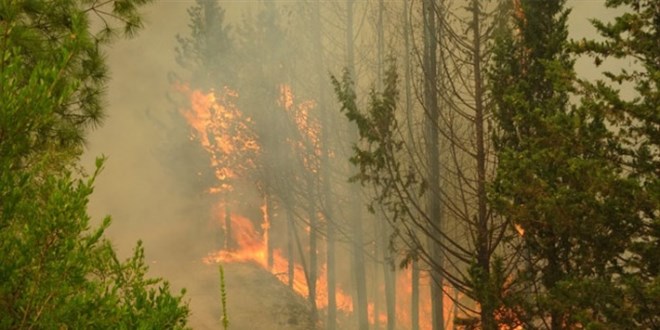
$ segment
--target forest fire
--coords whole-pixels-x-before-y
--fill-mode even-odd
[[[290,264],[281,249],[272,249],[272,265],[269,270],[268,242],[273,219],[269,219],[265,202],[261,208],[263,218],[260,228],[249,218],[230,210],[228,197],[234,190],[234,186],[248,170],[253,169],[261,149],[253,132],[251,119],[244,117],[236,105],[238,93],[226,87],[221,93],[192,90],[186,85],[179,85],[175,88],[188,98],[189,104],[181,112],[193,131],[191,139],[197,140],[208,153],[219,185],[210,189],[208,193],[220,193],[220,200],[215,208],[216,218],[225,222],[221,226],[230,237],[224,238],[233,241],[232,246],[209,254],[203,261],[208,264],[253,262],[270,272],[283,283],[290,284],[293,291],[305,298],[309,297],[308,271],[302,263],[293,263],[293,280],[289,280]],[[316,106],[314,101],[297,102],[290,86],[280,85],[279,105],[294,124],[297,136],[288,140],[291,148],[302,155],[301,159],[304,170],[318,174],[321,151],[319,124],[309,113]],[[396,321],[398,325],[412,324],[411,269],[396,272]],[[421,271],[419,297],[419,329],[431,329],[431,300],[428,274]],[[315,294],[316,307],[321,310],[328,307],[328,290],[327,267],[324,263],[319,263],[316,279]],[[348,315],[352,314],[354,307],[353,297],[338,285],[335,291],[337,310]],[[372,296],[366,307],[370,324],[387,324],[387,314],[382,307],[378,311]],[[451,320],[457,315],[454,301],[447,294],[443,297],[445,320]],[[384,297],[382,284],[375,294]],[[447,293],[453,292],[452,288],[445,287]],[[445,329],[452,329],[450,321]],[[308,236],[311,229],[305,226]]]
[[[266,232],[259,234],[251,220],[237,214],[231,214],[230,218],[232,222],[233,235],[238,247],[236,250],[222,250],[209,254],[203,261],[208,264],[219,263],[250,262],[256,263],[265,269],[268,269],[267,261]],[[397,273],[397,295],[396,316],[398,324],[411,324],[411,281],[412,277],[410,268]],[[420,280],[420,298],[419,305],[420,311],[419,328],[425,330],[431,330],[431,301],[428,276],[422,276]],[[273,251],[273,268],[268,270],[284,284],[289,282],[287,273],[288,259],[284,257],[281,250],[277,249]],[[308,298],[308,287],[304,269],[301,264],[295,263],[294,268],[293,290],[303,297]],[[324,264],[320,270],[317,286],[316,302],[319,309],[327,308],[327,272]],[[458,293],[449,296],[453,290],[449,287],[445,287],[447,293],[444,297],[445,320],[451,320],[457,315],[454,300],[460,298]],[[351,296],[339,288],[336,293],[337,309],[349,315],[353,311],[353,302]],[[374,303],[370,301],[368,305],[369,318],[370,324],[376,324]],[[384,325],[387,321],[387,316],[385,312],[378,312],[378,323]],[[445,328],[449,330],[454,329],[450,322]],[[225,218],[225,214],[221,214],[219,218]]]
[[[231,251],[223,250],[212,253],[203,260],[207,263],[238,262],[255,262],[267,270],[267,250],[265,238],[257,233],[251,220],[233,213],[230,217],[232,222],[233,234],[237,244],[238,249]],[[283,256],[281,250],[277,249],[273,251],[273,267],[269,271],[273,274],[283,283],[289,283],[287,272],[288,264],[288,259]],[[308,297],[308,290],[307,281],[305,277],[305,271],[302,265],[295,263],[294,267],[293,290],[304,297]],[[322,267],[320,275],[317,281],[317,307],[322,308],[327,307],[327,275],[324,267]],[[353,311],[353,307],[352,298],[341,290],[336,291],[337,301],[337,309],[348,313]]]

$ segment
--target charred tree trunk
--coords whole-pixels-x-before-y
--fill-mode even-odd
[[[424,0],[423,4],[424,20],[424,99],[426,113],[425,130],[425,145],[428,171],[427,182],[430,190],[427,196],[428,215],[430,220],[429,227],[430,234],[429,243],[431,267],[432,326],[434,330],[444,330],[443,285],[443,275],[442,271],[443,263],[442,248],[438,241],[441,237],[439,232],[442,227],[441,201],[439,157],[439,108],[437,94],[438,83],[437,70],[437,59],[438,31],[436,23],[436,17],[439,9],[434,0]]]

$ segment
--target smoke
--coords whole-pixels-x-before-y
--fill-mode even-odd
[[[83,165],[92,167],[97,156],[104,155],[108,157],[103,171],[98,179],[90,202],[89,213],[96,222],[110,214],[113,221],[106,235],[117,249],[120,258],[128,257],[138,240],[144,241],[147,263],[150,267],[150,276],[167,278],[175,291],[185,287],[189,289],[188,299],[192,298],[191,307],[195,315],[190,324],[198,327],[213,311],[203,309],[205,302],[195,298],[193,270],[201,264],[201,250],[209,248],[202,239],[194,239],[196,227],[201,232],[207,229],[195,222],[195,216],[199,214],[200,196],[189,194],[180,174],[186,170],[177,161],[182,155],[168,155],[163,146],[172,139],[173,132],[167,129],[176,126],[171,111],[175,110],[166,97],[170,84],[167,79],[167,73],[177,67],[174,59],[175,35],[187,29],[186,9],[191,3],[186,1],[157,3],[146,8],[145,15],[146,25],[134,39],[118,40],[106,53],[111,76],[107,93],[106,119],[101,127],[90,133],[87,148],[82,160]]]
[[[181,208],[185,207],[186,199],[181,196],[176,182],[172,180],[167,168],[154,157],[163,134],[144,114],[147,109],[165,109],[169,107],[165,95],[169,87],[165,74],[174,67],[173,52],[173,34],[185,28],[185,1],[149,6],[146,15],[147,26],[134,39],[117,41],[107,52],[107,59],[110,69],[111,79],[108,86],[106,111],[107,117],[102,126],[90,134],[87,148],[82,164],[93,164],[93,158],[105,154],[108,158],[103,172],[96,184],[96,188],[90,204],[90,213],[95,219],[110,214],[114,220],[108,234],[121,253],[128,253],[137,239],[144,239],[149,256],[153,256],[157,245],[161,245],[162,236],[176,229],[170,227],[178,223],[175,218]],[[151,111],[157,114],[163,111]]]
[[[167,74],[179,69],[175,61],[176,34],[188,34],[188,16],[186,11],[194,1],[160,1],[145,9],[146,26],[134,39],[117,41],[107,52],[111,76],[107,96],[107,118],[102,126],[90,133],[88,146],[82,161],[89,169],[97,156],[104,155],[108,157],[104,170],[96,183],[95,191],[90,202],[90,215],[99,222],[105,215],[112,215],[113,223],[106,234],[117,248],[121,257],[128,257],[137,240],[143,240],[152,275],[169,279],[176,290],[187,286],[193,307],[192,325],[211,324],[209,320],[216,317],[217,309],[207,308],[208,298],[199,298],[206,294],[218,299],[218,292],[202,289],[198,281],[203,274],[195,274],[195,270],[203,269],[202,256],[216,248],[212,230],[214,225],[209,206],[213,198],[193,188],[200,186],[198,173],[190,173],[193,150],[184,150],[180,153],[170,153],[167,145],[171,143],[185,144],[188,135],[183,118],[171,114],[177,109],[167,96],[172,87]],[[613,14],[602,7],[602,2],[590,1],[569,1],[569,6],[574,7],[571,17],[571,38],[593,37],[595,32],[586,19],[596,17],[607,20]],[[252,1],[233,1],[220,3],[227,11],[227,19],[234,24],[240,20],[242,10],[252,5]],[[596,73],[580,71],[579,61],[576,67],[580,75],[595,77]],[[350,264],[347,259],[338,262],[342,267]],[[279,234],[286,234],[280,227]]]

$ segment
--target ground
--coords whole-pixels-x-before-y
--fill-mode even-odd
[[[298,296],[266,270],[253,263],[229,263],[224,265],[228,315],[230,324],[229,328],[239,330],[283,330],[312,329],[308,305],[302,297]],[[175,288],[185,286],[187,291],[186,298],[189,302],[192,312],[189,325],[194,329],[222,329],[219,271],[217,265],[207,265],[200,261],[191,261],[187,264],[162,262],[153,263],[151,267],[154,272],[176,274],[167,278]],[[183,271],[182,267],[188,268]]]

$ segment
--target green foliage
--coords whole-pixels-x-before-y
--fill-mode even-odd
[[[357,143],[353,145],[354,155],[349,159],[360,170],[348,180],[374,188],[375,197],[369,202],[368,208],[371,213],[385,212],[391,221],[401,224],[405,231],[404,235],[410,239],[409,248],[400,265],[404,267],[417,257],[417,244],[421,244],[418,237],[412,233],[411,228],[427,229],[422,207],[418,201],[420,196],[425,193],[427,186],[424,180],[420,179],[413,165],[407,162],[409,155],[405,147],[396,114],[399,94],[398,87],[398,77],[395,62],[392,58],[384,74],[382,92],[372,88],[369,95],[369,103],[365,112],[358,108],[354,84],[347,69],[345,70],[341,81],[332,75],[332,83],[341,106],[341,110],[350,122],[354,122],[357,126],[359,138]],[[395,226],[390,238],[390,248],[394,248],[393,238],[401,234]]]
[[[633,64],[616,72],[606,71],[604,75],[606,79],[593,82],[582,81],[584,107],[604,118],[612,129],[611,144],[616,156],[616,160],[622,169],[621,175],[627,179],[629,185],[616,188],[628,190],[631,198],[630,202],[624,206],[633,210],[636,229],[630,236],[623,267],[617,282],[626,300],[626,317],[631,326],[643,328],[657,328],[660,324],[660,289],[658,275],[660,267],[660,75],[660,8],[656,1],[609,0],[606,4],[610,7],[627,9],[624,13],[615,18],[614,22],[607,23],[597,20],[591,20],[602,37],[602,41],[583,40],[572,45],[575,52],[592,56],[597,67],[607,58],[624,59]],[[632,87],[635,94],[628,98],[616,87],[621,85]],[[610,311],[615,316],[617,311]]]
[[[103,58],[101,47],[107,44],[118,34],[132,35],[142,24],[137,8],[151,0],[115,0],[103,2],[76,0],[31,0],[29,1],[3,1],[0,5],[0,73],[6,78],[13,74],[12,78],[7,81],[13,85],[27,84],[30,78],[34,78],[33,71],[50,64],[58,64],[57,71],[51,72],[51,76],[57,76],[48,92],[61,98],[52,110],[49,125],[40,125],[37,138],[29,152],[39,152],[45,148],[58,148],[68,153],[78,154],[84,141],[85,129],[98,125],[104,116],[102,100],[107,74],[107,67]],[[101,23],[101,28],[97,33],[90,30],[90,16],[95,16]],[[21,158],[29,155],[14,155]]]
[[[143,247],[138,243],[133,256],[124,262],[119,261],[110,243],[101,237],[111,221],[107,217],[100,228],[91,229],[86,211],[89,196],[93,190],[93,183],[103,160],[99,160],[96,174],[87,179],[73,179],[70,172],[44,175],[41,164],[22,171],[12,171],[6,167],[8,162],[2,162],[0,182],[0,194],[2,202],[0,216],[0,273],[0,328],[87,328],[112,329],[183,328],[189,311],[182,303],[182,297],[170,294],[167,283],[161,284],[159,280],[145,278],[147,268],[144,263]]]
[[[505,260],[499,257],[495,257],[488,272],[484,271],[483,267],[474,262],[468,270],[468,274],[469,278],[468,285],[471,290],[468,294],[480,303],[482,309],[492,310],[496,321],[501,324],[505,324],[513,328],[521,325],[518,314],[514,312],[510,308],[513,304],[515,297],[509,297],[507,290],[502,291],[502,288],[507,288],[510,283],[507,278],[505,268]],[[456,324],[466,329],[474,328],[481,321],[476,318],[456,318]]]
[[[657,129],[657,100],[637,99],[631,103],[621,100],[618,92],[600,83],[593,85],[584,82],[576,89],[566,29],[567,10],[563,9],[564,1],[521,1],[518,13],[497,42],[491,77],[493,98],[497,106],[495,116],[499,130],[495,137],[499,162],[491,197],[495,209],[511,223],[524,229],[522,255],[526,261],[510,291],[512,299],[504,303],[528,327],[557,329],[578,326],[597,329],[651,327],[658,317],[647,315],[636,318],[640,310],[653,310],[652,315],[657,315],[657,297],[638,295],[640,300],[627,296],[631,291],[651,293],[657,273],[643,271],[645,257],[637,248],[657,255],[657,237],[658,195],[649,188],[657,184],[657,144],[653,145],[652,129]],[[586,51],[623,55],[626,44],[586,42],[572,47]],[[579,105],[569,105],[569,96],[579,91],[585,96]],[[658,52],[656,48],[646,67],[657,66]],[[655,10],[657,23],[657,6],[635,2],[650,11]],[[616,26],[634,21],[626,13]],[[648,83],[641,83],[639,90],[653,90]],[[625,75],[607,74],[615,80],[626,79]],[[640,74],[626,76],[633,81],[640,81]],[[603,35],[615,36],[613,30]],[[606,25],[595,23],[601,30]],[[629,283],[638,284],[633,290]],[[639,139],[641,131],[647,136]]]
[[[87,211],[87,203],[103,161],[98,159],[96,171],[90,178],[82,174],[75,162],[80,153],[87,128],[98,123],[102,115],[101,93],[105,85],[106,67],[99,48],[121,29],[127,34],[132,34],[141,22],[136,8],[148,1],[117,0],[101,3],[86,1],[4,1],[0,3],[0,124],[0,277],[0,328],[144,329],[184,328],[189,310],[180,296],[170,294],[168,283],[146,278],[143,247],[138,243],[133,256],[125,261],[119,261],[110,243],[102,237],[111,221],[107,217],[99,228],[92,229]],[[89,32],[89,14],[98,15],[105,29],[96,34]],[[103,19],[119,20],[121,24],[116,28]]]
[[[376,198],[370,202],[369,208],[372,213],[375,207],[383,206],[387,211],[392,213],[395,220],[407,216],[405,208],[405,200],[398,199],[401,192],[397,193],[403,183],[397,180],[402,176],[402,165],[399,157],[403,147],[403,142],[398,134],[398,123],[395,115],[398,101],[398,77],[395,64],[392,59],[383,79],[384,91],[377,91],[372,88],[370,92],[369,105],[366,114],[359,110],[357,103],[357,97],[350,73],[346,69],[340,82],[335,76],[331,77],[335,92],[341,105],[341,110],[348,120],[356,124],[359,136],[359,142],[353,145],[354,155],[349,159],[360,171],[349,179],[360,183],[364,186],[373,185],[376,189]],[[411,175],[403,185],[407,187],[413,183],[414,179]]]

